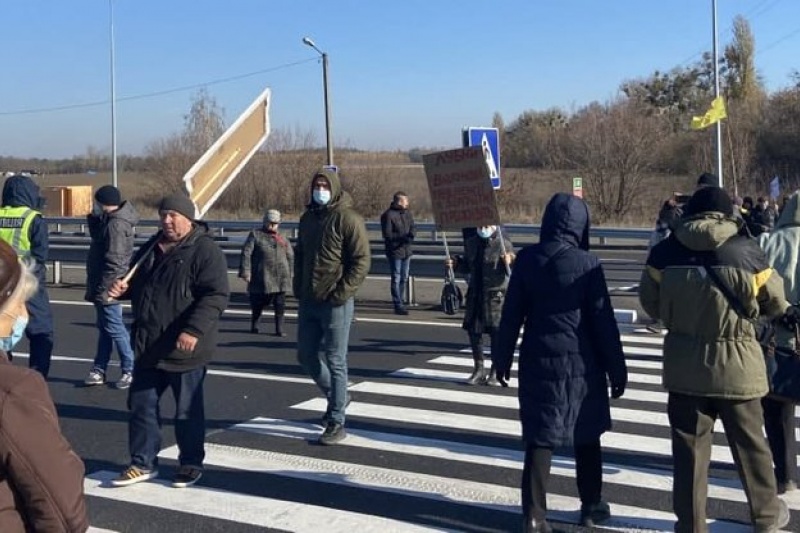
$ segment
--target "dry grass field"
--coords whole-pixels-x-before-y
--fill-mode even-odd
[[[376,219],[389,204],[393,193],[399,189],[409,194],[415,216],[420,221],[430,221],[432,217],[430,200],[423,166],[409,164],[402,154],[386,153],[377,161],[374,154],[353,157],[350,153],[341,164],[345,186],[352,194],[360,211],[369,219]],[[507,223],[538,223],[549,198],[556,192],[571,192],[573,174],[565,172],[544,172],[525,169],[503,169],[503,185],[497,196],[503,220]],[[290,205],[280,205],[287,220],[297,219],[302,211],[306,184],[306,173],[291,177],[287,172],[266,172],[257,194],[251,190],[253,176],[238,179],[208,214],[207,218],[220,220],[237,219],[260,219],[262,211],[274,205],[275,192],[288,187],[299,189],[293,196],[301,199]],[[653,222],[661,202],[674,191],[692,191],[694,177],[653,176],[646,179],[643,193],[624,219],[611,221],[605,225],[649,227]],[[124,197],[134,202],[144,218],[156,217],[155,199],[172,191],[158,176],[145,173],[119,172],[119,185]],[[39,177],[35,180],[42,186],[90,185],[96,188],[111,182],[111,172],[98,172],[97,174],[49,175]],[[591,204],[591,195],[584,187],[584,198]],[[242,197],[248,198],[250,207],[243,207]]]

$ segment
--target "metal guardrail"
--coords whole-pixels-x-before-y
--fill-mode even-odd
[[[593,227],[590,232],[590,238],[595,239],[602,244],[606,244],[611,240],[649,240],[653,228],[615,228]],[[206,222],[219,236],[223,236],[227,233],[237,233],[246,232],[261,226],[261,221],[253,220],[206,220]],[[80,233],[85,231],[85,218],[57,217],[46,217],[51,231],[62,232],[64,227],[79,228]],[[539,225],[514,224],[506,224],[502,226],[513,236],[534,237],[539,235],[541,229]],[[418,235],[428,234],[431,241],[439,241],[440,237],[434,223],[428,222],[416,223]],[[284,221],[281,225],[284,230],[296,236],[298,223],[294,221]],[[157,228],[159,224],[158,220],[141,220],[137,228]],[[371,232],[381,232],[380,223],[376,221],[366,221],[367,230]]]
[[[85,265],[90,240],[86,230],[85,218],[61,218],[47,217],[51,239],[49,251],[53,284],[62,284],[64,264]],[[439,246],[440,236],[433,223],[417,223],[418,235],[430,234],[430,240],[418,239],[415,245],[415,254],[411,262],[411,274],[407,288],[407,301],[414,305],[417,279],[442,279],[444,275],[444,250]],[[217,241],[225,254],[229,271],[238,272],[243,238],[225,234],[245,233],[262,225],[260,221],[206,221],[219,237]],[[623,228],[593,228],[590,236],[604,246],[611,240],[649,240],[651,230]],[[384,254],[382,240],[371,241],[372,263],[369,276],[390,276],[389,262]],[[539,234],[540,226],[514,224],[504,226],[511,236],[521,244],[532,242]],[[159,225],[158,220],[144,220],[137,226],[137,230],[148,228],[156,229]],[[282,228],[296,238],[297,222],[283,222]],[[450,242],[452,253],[461,253],[462,243],[459,236]],[[152,233],[137,233],[136,246],[143,244]],[[367,222],[367,230],[380,233],[380,222]],[[76,228],[71,232],[65,232],[65,228]]]

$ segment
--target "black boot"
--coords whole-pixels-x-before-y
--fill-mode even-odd
[[[523,525],[523,533],[551,533],[552,529],[549,525],[546,520],[539,520],[532,518],[525,518]]]
[[[487,374],[483,384],[489,386],[498,386],[499,383],[496,377],[494,364],[492,364],[490,368],[489,373]]]
[[[480,336],[475,337],[471,336],[470,341],[474,365],[473,373],[467,378],[466,383],[468,385],[473,385],[482,384],[486,379],[486,371],[484,367],[484,360],[483,347]]]
[[[279,337],[285,337],[286,333],[283,331],[284,321],[284,314],[276,312],[275,317],[275,331],[274,336]]]

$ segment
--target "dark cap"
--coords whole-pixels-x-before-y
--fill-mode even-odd
[[[728,216],[733,216],[733,203],[729,195],[724,189],[713,186],[707,186],[697,190],[692,196],[688,202],[686,208],[686,214],[690,216],[708,212],[718,212]]]
[[[194,204],[188,196],[182,193],[176,193],[163,198],[159,205],[159,212],[166,211],[174,211],[182,215],[191,220],[195,220],[196,209]]]
[[[14,292],[22,276],[22,266],[14,249],[4,241],[0,240],[0,310],[4,309],[9,299]]]
[[[106,185],[99,188],[94,195],[95,200],[100,204],[106,206],[119,206],[122,202],[121,195],[119,189],[111,185]]]
[[[717,177],[713,174],[707,172],[700,175],[697,182],[697,187],[716,187],[719,185],[719,181]]]

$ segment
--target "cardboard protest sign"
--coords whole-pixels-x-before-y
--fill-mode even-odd
[[[489,169],[481,146],[474,146],[430,154],[422,157],[430,192],[436,227],[441,230],[459,230],[466,227],[477,227],[499,224],[499,217],[493,188],[489,176]]]
[[[196,207],[196,219],[202,218],[235,178],[252,156],[266,140],[270,131],[269,112],[271,92],[267,88],[190,169],[183,178],[185,188]]]

